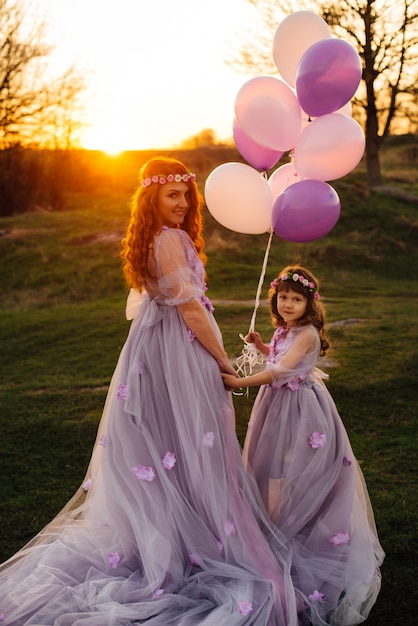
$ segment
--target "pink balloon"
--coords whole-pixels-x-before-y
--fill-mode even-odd
[[[335,190],[325,182],[307,179],[296,183],[285,189],[274,202],[272,214],[272,226],[274,233],[283,239],[297,243],[303,243],[316,240],[326,235],[336,224],[340,215],[340,200]]]
[[[352,115],[352,106],[351,101],[349,101],[342,107],[333,113],[340,113],[351,117]],[[303,112],[302,121],[302,128],[301,133],[307,125],[317,118],[309,116],[307,113]]]
[[[275,31],[273,42],[273,58],[276,66],[284,80],[292,87],[295,85],[295,81],[297,66],[303,55],[310,46],[320,40],[330,38],[331,34],[325,21],[319,16],[309,11],[297,11],[284,18]]]
[[[308,124],[301,133],[294,150],[294,162],[295,168],[301,178],[308,178],[326,181],[335,180],[344,176],[354,169],[360,161],[364,153],[365,145],[365,137],[361,126],[351,117],[338,113],[331,113],[317,118]]]
[[[284,152],[293,148],[300,133],[302,122],[302,112],[296,96],[289,86],[277,78],[266,76],[261,76],[249,80],[239,89],[235,102],[235,116],[239,126],[247,136],[255,142],[269,149]]]
[[[216,220],[225,227],[240,233],[253,234],[259,234],[267,232],[271,225],[271,215],[273,200],[270,189],[264,177],[256,170],[250,166],[242,163],[230,162],[219,166],[212,171],[205,182],[205,198],[208,209]]]
[[[268,183],[271,189],[272,193],[274,199],[276,199],[283,190],[289,186],[301,180],[294,167],[293,163],[286,163],[275,170],[268,180]]]
[[[233,121],[233,135],[236,147],[241,155],[250,165],[259,170],[266,171],[272,168],[279,160],[284,153],[284,152],[269,149],[258,144],[248,137],[239,126],[236,120]]]
[[[354,47],[346,41],[334,38],[316,42],[303,55],[297,67],[296,78],[296,92],[302,109],[311,116],[315,117],[324,115],[335,111],[344,106],[354,95],[359,85],[362,74],[362,67],[360,58]]]

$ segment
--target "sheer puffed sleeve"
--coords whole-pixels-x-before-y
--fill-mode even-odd
[[[291,388],[297,388],[300,382],[306,378],[315,367],[319,355],[320,347],[320,340],[317,330],[311,326],[307,326],[293,331],[294,335],[290,334],[287,350],[284,346],[284,351],[278,354],[274,362],[267,362],[266,368],[271,374],[273,378],[273,387],[280,387],[286,384]]]
[[[157,299],[168,305],[179,305],[194,299],[200,299],[204,293],[204,267],[189,236],[183,231],[176,229],[164,229],[156,238],[154,244],[154,256],[159,289],[160,293]]]

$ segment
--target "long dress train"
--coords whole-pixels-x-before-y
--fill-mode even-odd
[[[171,626],[220,625],[297,626],[302,600],[294,590],[289,568],[290,554],[279,531],[275,536],[273,550],[269,544],[268,523],[256,488],[246,473],[235,433],[234,414],[230,394],[225,391],[217,363],[191,333],[177,307],[192,298],[199,299],[221,341],[205,292],[204,268],[188,235],[184,231],[166,228],[155,238],[153,271],[157,277],[136,307],[131,298],[129,306],[137,309],[113,376],[84,483],[61,513],[27,545],[0,567],[0,614],[6,626],[117,626],[126,625]]]

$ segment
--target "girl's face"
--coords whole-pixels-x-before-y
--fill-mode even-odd
[[[163,224],[168,227],[172,227],[183,223],[186,214],[190,206],[190,191],[188,185],[183,182],[166,182],[165,184],[160,186],[158,194],[158,210],[163,220]]]
[[[280,315],[285,321],[288,327],[294,326],[299,319],[305,314],[308,300],[307,297],[291,289],[288,291],[279,291],[277,294],[277,309]]]

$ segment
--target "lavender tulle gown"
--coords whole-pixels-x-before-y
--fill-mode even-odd
[[[129,317],[133,320],[110,386],[89,468],[82,486],[61,513],[23,549],[0,567],[0,612],[2,625],[114,626],[146,624],[150,626],[234,626],[243,625],[296,626],[303,600],[295,594],[288,565],[291,557],[278,532],[271,549],[266,521],[256,488],[246,474],[235,432],[234,414],[230,395],[224,388],[218,365],[186,326],[176,305],[198,297],[216,332],[220,335],[205,295],[204,268],[187,233],[176,229],[164,229],[154,242],[156,280],[137,304],[134,292],[128,300]]]
[[[300,616],[300,624],[344,626],[359,624],[365,620],[380,590],[380,566],[385,557],[377,536],[372,510],[363,476],[355,457],[341,419],[323,380],[326,375],[315,367],[320,352],[320,342],[317,330],[311,325],[292,329],[289,333],[280,328],[274,333],[266,366],[273,374],[273,384],[262,386],[255,401],[244,446],[244,459],[253,472],[270,517],[290,543],[292,555],[292,575],[296,589],[300,589],[310,603],[304,618]]]

